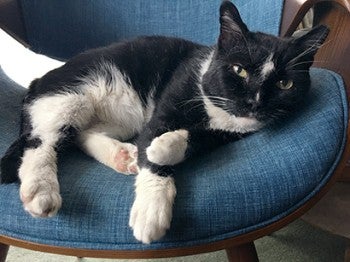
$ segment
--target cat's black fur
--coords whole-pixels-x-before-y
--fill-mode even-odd
[[[168,165],[158,165],[149,161],[146,150],[154,139],[167,132],[183,129],[188,131],[186,158],[201,151],[238,139],[244,134],[258,129],[236,131],[217,127],[213,128],[212,121],[200,90],[208,97],[212,104],[231,115],[243,118],[253,118],[264,125],[285,116],[294,111],[305,96],[310,86],[309,68],[312,64],[314,55],[327,36],[329,30],[324,26],[318,26],[301,38],[278,38],[267,34],[250,32],[241,19],[235,6],[230,1],[223,1],[220,10],[220,34],[217,46],[208,47],[181,39],[157,36],[149,37],[142,37],[132,41],[119,43],[110,46],[89,51],[74,57],[63,66],[50,72],[32,83],[24,102],[20,137],[9,149],[1,162],[1,183],[14,182],[17,178],[17,171],[22,161],[23,152],[30,148],[38,148],[43,142],[41,138],[32,136],[32,123],[27,108],[40,98],[67,93],[80,93],[81,79],[88,76],[92,71],[99,71],[100,62],[105,61],[112,64],[128,77],[124,79],[138,94],[144,108],[152,91],[155,108],[152,117],[144,126],[137,139],[139,169],[148,168],[155,174],[166,177],[173,174]],[[60,138],[55,145],[56,150],[69,137],[73,137],[81,131],[79,126],[66,124],[58,130]],[[275,67],[263,78],[261,71],[270,56]],[[275,84],[282,80],[293,80],[293,86],[287,90],[280,89]],[[233,66],[245,69],[250,76],[244,79],[236,73]],[[202,75],[204,60],[210,60],[210,64]],[[113,81],[113,75],[105,75],[107,83]],[[159,235],[150,239],[157,239]]]

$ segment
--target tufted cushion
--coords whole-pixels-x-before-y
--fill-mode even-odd
[[[63,201],[63,205],[57,216],[49,219],[34,219],[23,210],[18,193],[18,184],[0,185],[0,234],[24,240],[50,245],[94,249],[149,249],[177,247],[205,243],[239,235],[265,226],[291,213],[319,191],[322,186],[328,181],[344,147],[347,113],[347,103],[342,81],[338,75],[327,70],[313,69],[311,73],[312,77],[312,88],[306,104],[301,111],[285,122],[268,128],[235,143],[227,145],[199,158],[195,158],[177,167],[176,181],[178,192],[175,202],[174,213],[171,229],[163,239],[150,245],[142,245],[135,240],[128,225],[129,212],[134,198],[134,177],[121,175],[102,165],[75,149],[59,159],[59,177]],[[17,135],[20,101],[25,91],[0,73],[0,156],[4,153],[7,147]]]
[[[24,22],[29,43],[35,51],[59,58],[67,58],[86,49],[106,45],[119,40],[132,38],[141,35],[163,35],[180,37],[205,44],[214,44],[217,40],[219,29],[219,12],[220,0],[178,0],[174,1],[154,0],[135,0],[131,1],[119,0],[105,0],[101,5],[101,1],[91,0],[67,0],[53,1],[31,0],[20,0]],[[283,0],[233,0],[239,9],[243,19],[251,30],[263,31],[277,35],[279,31]]]

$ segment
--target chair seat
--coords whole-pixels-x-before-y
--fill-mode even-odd
[[[0,235],[43,244],[75,248],[110,250],[127,250],[169,248],[201,244],[237,236],[266,226],[291,213],[315,195],[329,179],[339,159],[344,146],[347,117],[347,104],[343,83],[339,75],[323,69],[311,69],[312,89],[302,109],[290,118],[276,125],[268,127],[239,141],[219,148],[210,153],[190,160],[176,167],[176,176],[177,194],[171,228],[165,237],[150,245],[144,245],[136,241],[128,225],[129,213],[134,197],[134,177],[121,175],[97,162],[75,148],[59,158],[59,178],[63,203],[61,210],[55,217],[47,219],[33,218],[23,210],[19,197],[18,184],[0,185]],[[0,153],[1,156],[18,133],[20,102],[26,90],[12,82],[1,71],[0,76]]]

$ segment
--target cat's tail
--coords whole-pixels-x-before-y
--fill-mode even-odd
[[[10,146],[1,160],[0,167],[1,172],[0,175],[0,184],[12,183],[17,181],[18,179],[18,170],[22,160],[21,160],[26,142],[26,136],[22,136],[18,139]]]

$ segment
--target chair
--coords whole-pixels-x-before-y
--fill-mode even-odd
[[[308,102],[302,109],[302,113],[294,116],[280,125],[269,127],[240,141],[220,148],[211,153],[178,166],[176,180],[178,191],[171,228],[164,238],[149,245],[138,244],[128,226],[128,215],[134,197],[133,177],[122,176],[96,162],[74,148],[59,159],[59,175],[63,205],[56,217],[48,219],[34,219],[23,211],[19,198],[17,184],[0,185],[0,262],[5,261],[7,250],[10,245],[46,252],[83,257],[118,258],[153,258],[189,255],[225,249],[230,261],[258,261],[253,241],[281,228],[299,217],[312,207],[347,170],[346,163],[350,155],[348,123],[348,106],[345,86],[350,87],[349,47],[350,5],[349,0],[330,0],[282,1],[266,0],[247,1],[237,0],[236,3],[249,28],[276,34],[291,35],[307,11],[314,6],[316,24],[323,23],[329,25],[332,31],[327,42],[318,55],[316,65],[333,70],[311,69],[312,86]],[[21,6],[19,16],[11,15],[12,23],[7,25],[0,19],[3,27],[18,32],[18,36],[36,51],[62,59],[67,58],[84,49],[136,34],[158,33],[176,35],[206,43],[214,43],[218,28],[217,12],[220,1],[193,1],[186,7],[186,1],[117,1],[109,1],[103,5],[96,1],[37,1],[21,0],[8,3],[0,1],[0,12],[2,7],[12,14]],[[21,100],[25,93],[25,89],[11,81],[4,73],[0,73],[0,156],[17,134]],[[130,19],[130,12],[137,12],[144,9],[146,14]],[[96,20],[89,20],[90,15]]]

